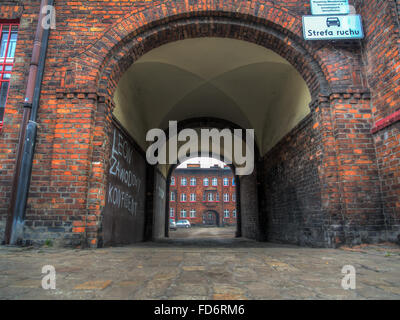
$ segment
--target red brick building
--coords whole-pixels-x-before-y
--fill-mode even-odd
[[[237,217],[237,211],[236,206],[237,200],[235,181],[234,175],[229,167],[222,168],[217,165],[210,168],[200,168],[200,165],[190,165],[186,168],[179,168],[174,170],[171,178],[169,200],[169,208],[170,218],[175,220],[186,219],[190,221],[192,225],[202,226],[209,225],[225,226],[228,225],[236,225]]]
[[[1,47],[0,52],[0,239],[7,243],[43,243],[49,238],[64,245],[100,247],[112,243],[129,243],[167,236],[169,184],[171,165],[150,165],[145,155],[148,144],[145,134],[152,128],[168,128],[168,121],[177,120],[181,128],[255,129],[256,157],[253,175],[236,177],[238,193],[238,234],[253,239],[323,247],[384,241],[400,241],[400,50],[399,0],[349,0],[353,12],[361,15],[365,36],[362,40],[328,40],[308,41],[304,38],[302,17],[311,14],[310,0],[207,0],[152,0],[148,1],[118,0],[8,0],[0,2]],[[54,4],[57,28],[43,31],[43,21],[47,4]]]

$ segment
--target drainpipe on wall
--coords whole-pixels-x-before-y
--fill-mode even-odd
[[[44,7],[48,5],[52,6],[55,0],[42,0],[40,6],[40,10],[34,42],[26,92],[24,103],[24,108],[18,144],[16,165],[14,173],[11,195],[11,200],[8,215],[5,237],[5,244],[16,244],[18,240],[22,237],[27,199],[29,190],[33,158],[36,139],[37,126],[36,119],[39,105],[45,62],[47,51],[49,35],[49,28],[43,29],[42,22],[46,14],[43,11]]]

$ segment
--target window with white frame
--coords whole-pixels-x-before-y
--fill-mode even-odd
[[[170,208],[170,217],[173,218],[174,216],[174,212],[175,214],[174,208]]]
[[[192,209],[190,212],[190,216],[191,218],[195,218],[196,216],[196,210]]]
[[[229,202],[229,194],[224,194],[224,202]]]
[[[235,202],[236,202],[236,195],[234,192],[232,195],[232,201]]]
[[[236,209],[234,209],[232,213],[233,217],[236,218]]]
[[[213,201],[213,194],[212,193],[208,193],[208,201]]]
[[[181,186],[186,186],[187,184],[187,179],[185,178],[181,178]]]
[[[212,186],[218,186],[218,179],[217,178],[213,178],[212,181]]]
[[[186,194],[184,193],[182,193],[181,196],[181,202],[186,202],[187,200]]]
[[[183,209],[182,211],[181,209],[181,218],[186,218],[187,216],[187,211]]]
[[[219,197],[219,193],[217,193],[216,196],[216,201],[219,202],[220,198]]]
[[[228,178],[224,178],[223,181],[223,185],[225,186],[229,186],[229,179]]]
[[[204,178],[203,181],[203,186],[209,186],[209,179],[208,178]]]
[[[195,202],[196,200],[196,195],[197,194],[194,193],[190,194],[190,200],[191,202]]]
[[[176,200],[176,196],[175,192],[171,192],[170,199],[171,201],[175,201]]]
[[[230,217],[229,212],[230,211],[226,209],[225,211],[224,209],[224,216],[225,218],[229,218]]]
[[[191,178],[190,181],[190,185],[192,186],[196,186],[197,182],[196,178]]]
[[[0,23],[0,130],[1,130],[3,121],[10,83],[11,75],[12,70],[14,66],[14,59],[17,41],[18,29],[18,23]]]
[[[169,185],[174,186],[175,184],[175,177],[171,177],[171,184]]]

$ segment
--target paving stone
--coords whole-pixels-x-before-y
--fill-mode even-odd
[[[182,269],[185,271],[204,271],[205,269],[205,267],[203,266],[184,266]]]
[[[209,297],[207,296],[194,296],[186,295],[182,295],[180,296],[172,296],[167,299],[170,300],[209,300]]]
[[[140,285],[144,284],[138,281],[120,281],[122,282],[115,283],[114,286],[121,287],[131,287],[129,288],[135,287],[142,286]]]
[[[240,295],[245,293],[245,291],[243,288],[230,286],[231,285],[222,285],[216,284],[218,285],[214,285],[213,290],[215,294],[235,294]]]
[[[363,252],[328,249],[314,249],[254,242],[243,239],[227,239],[215,241],[208,239],[205,243],[198,239],[192,245],[188,239],[184,244],[171,239],[154,243],[141,243],[130,246],[95,250],[44,249],[38,250],[10,250],[6,247],[0,247],[0,299],[185,299],[219,299],[393,299],[398,300],[400,296],[400,255],[386,257],[384,252],[367,247],[363,248]],[[55,265],[57,274],[57,290],[42,290],[41,285],[41,267],[46,264]],[[357,290],[346,290],[341,289],[342,268],[346,264],[355,265],[357,273]]]
[[[15,282],[11,284],[10,283],[10,287],[21,288],[41,288],[41,280],[33,280],[27,279],[29,280],[24,280]]]
[[[112,282],[111,280],[99,280],[95,281],[88,281],[82,284],[77,285],[74,289],[79,290],[102,290],[108,287]]]
[[[223,294],[214,294],[213,296],[213,300],[248,300],[245,296],[237,294],[232,294],[227,293]]]

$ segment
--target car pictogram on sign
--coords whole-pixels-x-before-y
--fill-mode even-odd
[[[328,18],[327,18],[326,22],[328,27],[335,26],[340,27],[341,25],[340,21],[338,17],[330,17]]]

